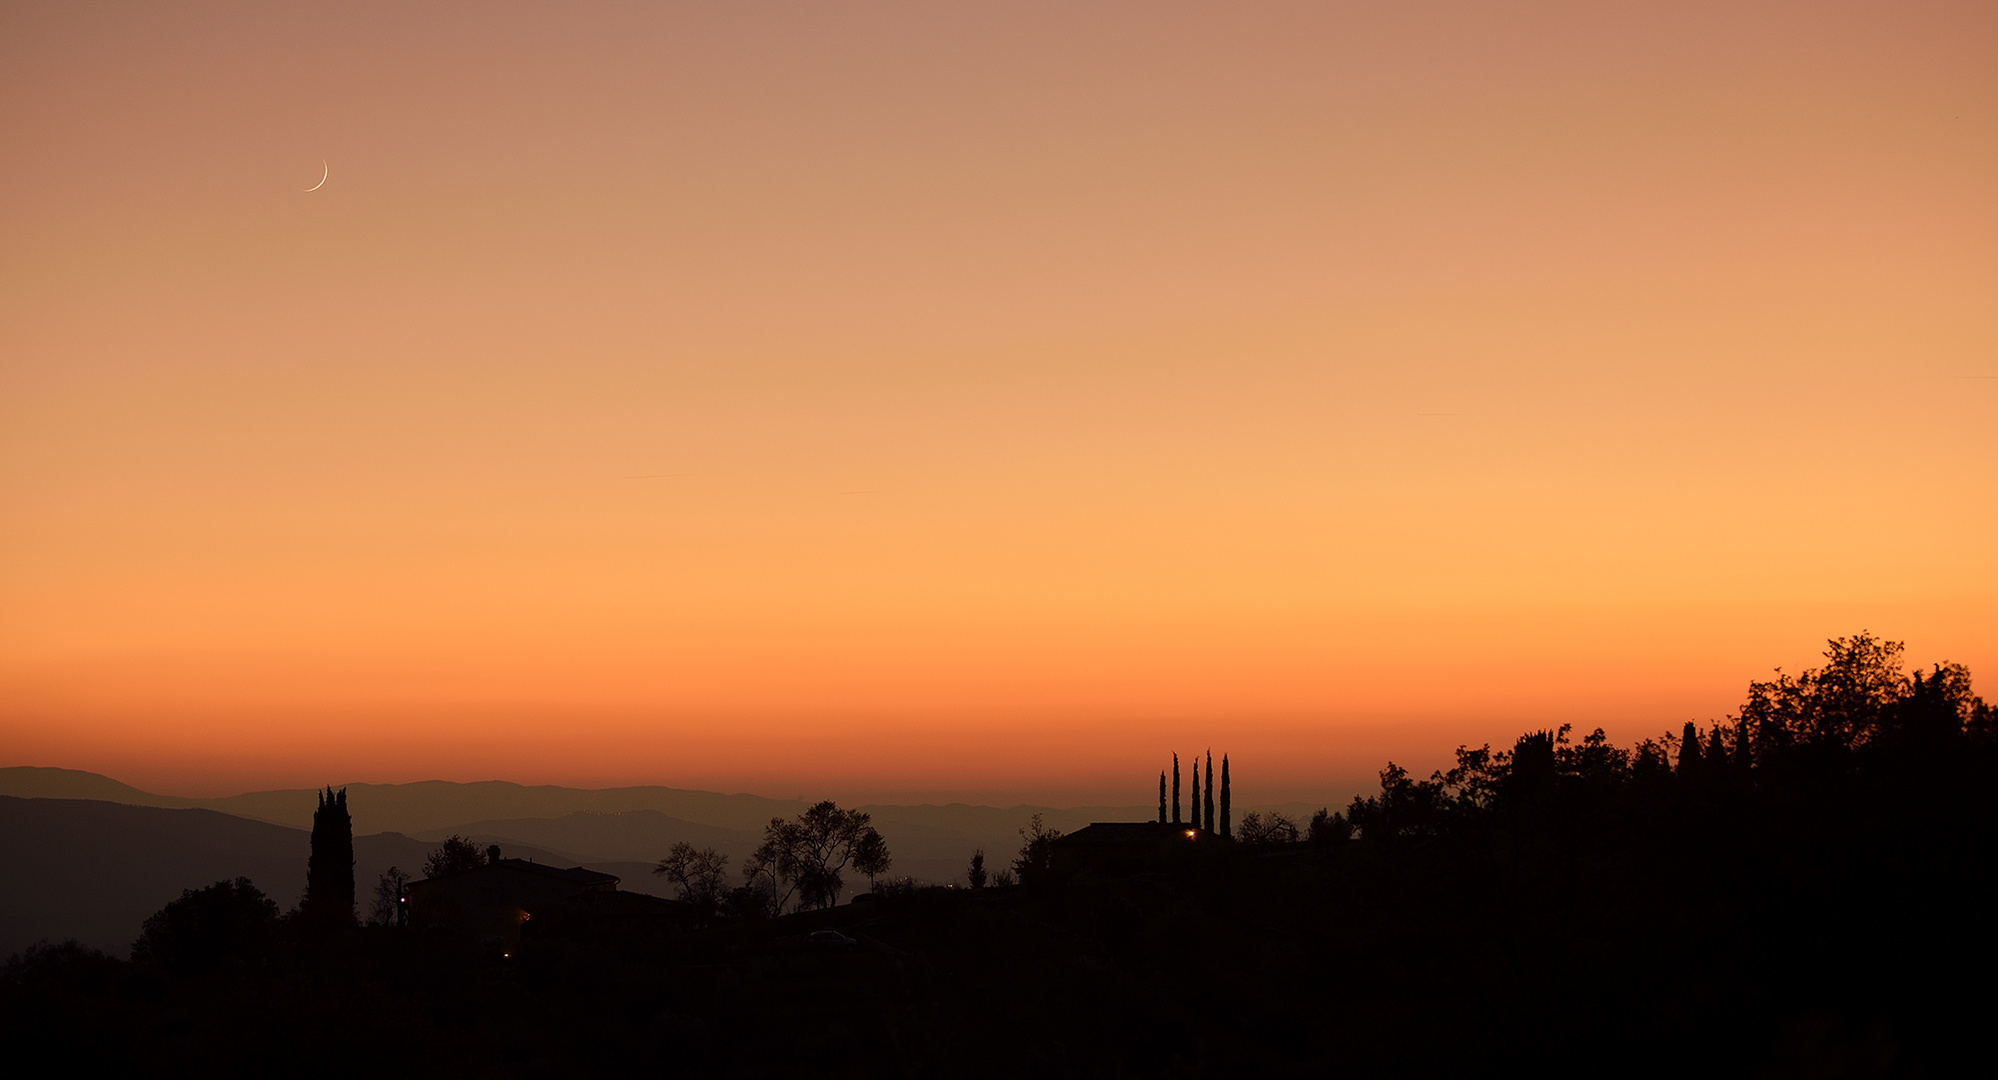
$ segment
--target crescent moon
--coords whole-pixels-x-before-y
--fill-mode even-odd
[[[330,174],[330,169],[323,158],[322,163],[323,172],[321,181],[320,181],[312,187],[304,190],[306,192],[310,192],[315,191],[322,187]]]

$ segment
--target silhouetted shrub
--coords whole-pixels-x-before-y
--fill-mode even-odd
[[[134,962],[182,972],[221,967],[236,968],[260,964],[269,956],[278,919],[278,907],[246,878],[241,876],[233,881],[222,881],[199,890],[188,890],[146,920],[131,953]]]
[[[379,878],[373,894],[369,920],[370,925],[385,927],[405,925],[407,905],[403,901],[403,893],[410,881],[410,877],[393,864]]]
[[[1296,825],[1281,813],[1271,812],[1266,814],[1258,811],[1245,812],[1235,838],[1247,845],[1274,845],[1296,843],[1300,838],[1300,832]]]
[[[744,882],[756,888],[768,887],[772,914],[781,914],[792,897],[797,896],[801,908],[816,909],[834,906],[844,888],[844,872],[852,868],[873,880],[888,870],[893,861],[884,839],[870,823],[870,814],[856,810],[843,810],[828,799],[810,807],[793,819],[773,818],[766,828],[762,843],[743,864]]]
[[[1329,808],[1320,808],[1312,817],[1308,825],[1307,838],[1310,843],[1321,844],[1351,840],[1354,831],[1353,827],[1343,813],[1329,811]]]
[[[55,986],[88,992],[103,992],[122,974],[125,963],[70,938],[58,943],[44,940],[9,958],[0,970],[0,983],[30,991]]]
[[[919,892],[938,887],[908,876],[892,877],[883,877],[873,883],[872,895],[887,897],[903,897],[913,895]]]
[[[1043,822],[1042,815],[1035,813],[1031,818],[1029,826],[1018,829],[1024,843],[1011,869],[1021,881],[1030,883],[1051,868],[1054,844],[1065,834],[1060,830],[1048,827]]]
[[[427,879],[443,878],[477,869],[487,863],[487,858],[472,841],[453,833],[427,858],[424,868],[424,874]]]
[[[718,909],[726,889],[726,867],[729,858],[711,847],[695,848],[691,843],[683,841],[673,845],[668,855],[653,868],[653,873],[661,875],[678,888],[678,899],[695,907],[704,913]]]

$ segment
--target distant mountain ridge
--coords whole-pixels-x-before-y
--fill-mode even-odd
[[[0,772],[0,946],[0,958],[43,937],[71,937],[121,955],[138,933],[138,923],[180,892],[244,875],[286,909],[302,894],[315,789],[256,792],[211,799],[154,795],[100,774],[70,769],[18,766]],[[364,916],[375,882],[390,865],[419,876],[426,856],[449,834],[463,835],[481,847],[496,843],[509,856],[618,874],[625,890],[667,895],[671,887],[648,871],[678,841],[715,849],[728,856],[731,881],[773,817],[791,818],[807,807],[805,801],[654,787],[590,790],[496,782],[423,781],[414,784],[345,784],[354,821],[357,893]],[[1019,830],[1037,813],[1048,826],[1070,832],[1093,821],[1151,819],[1157,806],[1055,808],[1031,806],[997,807],[956,804],[862,806],[890,845],[893,875],[941,883],[961,880],[973,849],[983,849],[993,871],[1009,865],[1020,845]],[[1300,818],[1309,808],[1264,805]]]
[[[666,851],[633,846],[642,835],[670,843],[683,840],[737,854],[753,848],[770,819],[794,817],[808,806],[807,801],[654,786],[582,789],[495,780],[465,783],[433,780],[401,784],[334,784],[347,789],[356,835],[390,831],[434,841],[452,833],[516,840],[589,859],[656,860]],[[1018,831],[1036,813],[1050,827],[1069,832],[1095,821],[1148,820],[1157,815],[1157,804],[1065,808],[1024,804],[1006,807],[951,803],[907,805],[862,804],[897,856],[896,875],[917,872],[905,860],[968,859],[972,847],[984,847],[989,861],[1010,857],[1018,843]],[[0,768],[0,795],[101,800],[137,806],[203,808],[294,828],[309,829],[316,789],[270,790],[209,799],[154,795],[100,774],[70,769],[18,766]],[[1283,812],[1302,824],[1315,807],[1294,803],[1235,806],[1237,816],[1251,809]],[[619,816],[651,812],[680,824],[648,830]],[[516,823],[562,821],[562,828]]]
[[[145,919],[187,889],[245,876],[284,910],[296,906],[304,890],[310,832],[204,809],[136,806],[105,801],[0,795],[0,863],[7,871],[0,883],[0,958],[40,940],[74,938],[113,955],[124,955]],[[417,876],[435,844],[395,832],[355,836],[355,877],[362,915],[366,914],[375,884],[391,864]],[[516,843],[508,854],[566,866],[579,863],[563,854]],[[627,882],[633,891],[648,891],[651,881]]]
[[[91,800],[138,806],[189,808],[203,805],[203,800],[151,794],[101,774],[55,767],[15,766],[0,769],[0,794],[20,798],[46,798]]]
[[[808,801],[650,786],[581,789],[493,780],[476,782],[424,781],[405,784],[333,784],[347,789],[356,834],[395,831],[418,837],[467,828],[468,823],[564,818],[577,813],[618,814],[650,810],[688,824],[760,835],[771,818],[796,816]],[[153,795],[99,774],[76,770],[20,766],[0,768],[0,796],[97,799],[129,805],[208,809],[295,828],[309,828],[315,789],[274,790],[207,799]],[[942,805],[862,805],[887,836],[891,826],[911,838],[1011,834],[1037,812],[1049,826],[1069,830],[1096,820],[1144,820],[1156,815],[1156,806],[1053,807],[1026,805],[994,807],[954,803]]]
[[[598,861],[643,861],[649,865],[662,857],[675,843],[686,842],[699,847],[713,847],[739,858],[761,842],[761,831],[729,829],[685,821],[650,809],[617,812],[581,811],[555,818],[519,818],[470,822],[425,834],[438,840],[450,832],[475,838],[492,837],[492,842],[525,844],[572,853],[583,859]]]

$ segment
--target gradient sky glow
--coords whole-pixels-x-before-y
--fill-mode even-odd
[[[1146,803],[1169,751],[1231,753],[1239,803],[1349,796],[1390,756],[1426,773],[1454,748],[1569,720],[1626,740],[1731,711],[1749,679],[1813,664],[1825,638],[1866,630],[1998,681],[1998,5],[1960,4],[1149,4],[8,5],[0,15],[0,764],[68,765],[180,795],[367,779],[646,783],[857,799]]]

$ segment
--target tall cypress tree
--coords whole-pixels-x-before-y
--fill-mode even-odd
[[[1192,786],[1188,802],[1189,822],[1195,829],[1202,828],[1200,809],[1200,794],[1201,786],[1199,761],[1197,755],[1192,764]]]
[[[1215,826],[1215,792],[1214,769],[1210,750],[1207,754],[1206,769],[1207,780],[1204,795],[1204,828],[1210,833],[1214,832]]]
[[[329,924],[349,925],[354,922],[355,889],[352,826],[344,788],[336,793],[329,787],[319,795],[319,804],[313,816],[306,894],[302,907],[313,920]]]
[[[1225,753],[1221,768],[1220,807],[1220,834],[1225,837],[1232,835],[1231,798],[1229,764],[1227,755]]]
[[[1171,789],[1172,787],[1171,818],[1172,823],[1176,825],[1181,823],[1181,781],[1179,760],[1175,751],[1173,755]]]
[[[1159,823],[1164,825],[1167,821],[1166,793],[1166,776],[1162,770],[1159,780]]]
[[[1701,772],[1702,759],[1700,738],[1694,723],[1690,720],[1685,723],[1682,735],[1677,771],[1681,777],[1693,777]]]

